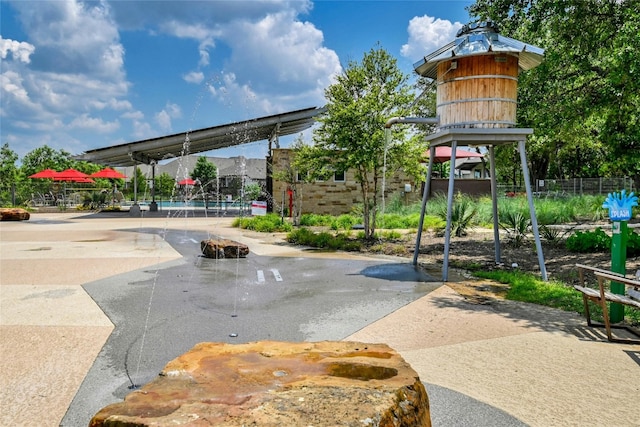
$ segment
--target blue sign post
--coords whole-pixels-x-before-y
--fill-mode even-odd
[[[611,246],[612,256],[612,260],[611,271],[619,273],[626,274],[626,244],[628,236],[627,222],[632,216],[632,207],[638,205],[638,198],[632,191],[627,195],[625,189],[618,193],[609,193],[603,204],[603,208],[609,209],[609,216],[612,222],[612,242]],[[616,303],[612,303],[610,309],[610,322],[617,323],[622,321],[624,317],[624,306]],[[625,288],[623,284],[612,281],[610,288],[612,293],[620,294],[624,294]]]

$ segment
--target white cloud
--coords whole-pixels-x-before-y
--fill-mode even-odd
[[[270,102],[269,97],[260,98],[248,84],[242,84],[237,81],[234,73],[228,73],[223,75],[217,87],[211,81],[207,86],[210,93],[220,102],[228,108],[239,108],[245,110],[251,111],[255,114],[274,114],[278,112],[276,106]]]
[[[84,130],[91,129],[92,133],[110,133],[119,130],[119,123],[107,117],[114,111],[124,111],[132,108],[131,103],[122,97],[127,95],[129,84],[126,79],[124,65],[124,49],[119,40],[118,30],[110,18],[108,5],[103,2],[82,2],[70,0],[66,1],[38,1],[36,8],[32,2],[12,2],[12,7],[29,42],[4,39],[0,40],[0,50],[3,56],[3,74],[1,80],[0,95],[2,99],[3,139],[36,139],[40,146],[46,140],[50,142],[50,146],[81,145],[82,137],[70,135],[68,131],[73,130],[82,134]],[[12,53],[14,61],[6,60],[8,52]],[[91,138],[83,144],[90,144],[96,138]],[[46,132],[46,139],[36,132]],[[29,146],[22,143],[20,148]],[[98,118],[97,111],[103,116]]]
[[[29,43],[25,42],[21,42],[14,40],[8,39],[4,39],[0,34],[0,57],[4,60],[8,59],[8,54],[11,53],[13,59],[27,64],[31,62],[30,56],[35,52],[35,46]]]
[[[285,12],[266,16],[257,22],[241,21],[230,24],[224,31],[225,42],[232,48],[232,54],[226,66],[233,71],[236,81],[251,87],[252,91],[257,97],[266,101],[264,105],[276,105],[278,109],[290,108],[304,102],[306,107],[309,102],[313,102],[317,105],[324,105],[323,91],[331,82],[333,77],[342,70],[338,56],[334,51],[323,46],[323,34],[312,23],[298,21],[291,13]]]
[[[87,74],[112,81],[122,79],[124,75],[123,64],[124,49],[120,43],[118,29],[110,17],[108,6],[104,3],[72,1],[47,1],[38,3],[38,8],[29,2],[15,4],[20,13],[21,22],[26,28],[33,43],[37,48],[31,59],[35,69],[46,69],[51,72],[70,74]]]
[[[243,97],[234,99],[233,104],[251,103],[251,114],[256,114],[324,104],[324,89],[342,69],[337,54],[323,45],[323,33],[311,23],[299,21],[298,15],[309,11],[312,6],[312,2],[295,0],[291,1],[255,1],[209,2],[198,3],[198,7],[187,7],[176,2],[154,2],[154,8],[144,7],[144,2],[112,2],[115,18],[119,23],[136,29],[145,24],[159,33],[198,41],[198,69],[182,76],[184,82],[200,84],[206,79],[204,69],[210,65],[211,57],[221,60],[219,50],[230,51],[228,58],[223,57],[222,75],[233,75],[233,84],[228,87],[216,87],[214,91],[220,97],[221,91]]]
[[[135,120],[132,124],[133,129],[132,134],[135,138],[140,139],[144,139],[148,138],[152,136],[152,131],[151,126],[147,123],[139,120]]]
[[[127,119],[136,120],[140,120],[144,119],[144,113],[140,111],[129,111],[121,115],[122,118]]]
[[[458,22],[452,23],[450,21],[432,17],[426,15],[419,17],[415,17],[410,20],[408,28],[409,39],[407,44],[403,45],[401,49],[401,54],[413,60],[417,60],[454,40],[457,31],[464,25]]]
[[[204,80],[204,75],[202,72],[198,71],[192,71],[194,72],[190,72],[183,76],[184,81],[188,83],[199,84]]]
[[[93,108],[100,110],[109,109],[117,111],[130,110],[133,108],[131,103],[126,100],[120,100],[113,98],[107,100],[93,100],[88,104]]]
[[[8,71],[0,75],[0,88],[1,88],[4,100],[2,105],[14,103],[29,104],[30,102],[28,93],[23,84],[23,79],[21,75],[14,71]]]
[[[155,120],[158,124],[162,131],[171,131],[172,127],[172,119],[178,118],[182,115],[180,107],[176,104],[167,103],[164,109],[155,115]]]
[[[78,117],[77,117],[69,124],[69,128],[74,129],[81,129],[90,130],[94,132],[103,133],[110,133],[118,129],[121,126],[117,120],[112,122],[106,122],[99,118],[91,117],[87,114],[84,114]]]
[[[253,116],[324,104],[323,90],[342,69],[337,54],[324,46],[323,34],[313,23],[301,21],[299,16],[309,11],[313,4],[308,0],[270,0],[179,2],[50,0],[34,2],[15,1],[10,4],[25,40],[0,37],[0,56],[3,62],[0,78],[0,115],[3,121],[2,138],[7,141],[33,139],[51,146],[77,145],[83,150],[103,146],[112,141],[143,139],[171,130],[182,116],[181,110],[197,104],[193,112],[212,120],[227,120],[223,117]],[[134,53],[127,53],[123,44],[128,39],[120,32],[129,30],[141,37],[175,37],[196,41],[186,63],[171,76],[174,80],[158,80],[154,89],[149,90],[151,83],[133,77],[133,68],[129,68],[137,46],[126,47]],[[173,102],[154,106],[159,94]],[[194,94],[188,84],[203,85],[202,92]],[[149,81],[161,75],[148,72]],[[101,141],[93,134],[106,135]],[[36,132],[46,132],[46,138]],[[206,104],[215,100],[217,105]]]

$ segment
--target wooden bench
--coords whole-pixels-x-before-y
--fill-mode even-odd
[[[631,307],[636,309],[640,309],[640,300],[637,296],[640,291],[640,280],[636,280],[630,279],[621,274],[581,264],[575,264],[578,269],[580,283],[573,287],[582,294],[588,326],[605,327],[607,335],[609,341],[640,344],[640,339],[636,339],[615,337],[612,333],[612,328],[625,329],[637,336],[640,337],[640,332],[628,325],[620,324],[611,324],[609,314],[608,303],[616,303]],[[588,301],[592,301],[602,308],[604,320],[604,324],[599,324],[592,321],[588,303]],[[609,291],[611,281],[625,285],[626,291],[624,295],[616,294]],[[593,273],[597,280],[598,288],[593,288],[586,286],[588,285],[585,277],[587,272]]]

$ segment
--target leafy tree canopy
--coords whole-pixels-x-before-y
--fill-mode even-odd
[[[391,138],[386,138],[384,125],[392,116],[404,116],[409,112],[414,96],[407,76],[398,67],[395,59],[379,45],[365,54],[361,62],[351,61],[342,74],[338,76],[335,83],[326,89],[327,111],[319,119],[320,125],[314,133],[314,145],[306,157],[314,165],[306,168],[314,177],[321,178],[336,171],[352,170],[361,189],[365,232],[366,238],[372,238],[376,228],[377,200],[385,163],[389,169],[403,168],[411,173],[418,170],[421,150],[416,148],[415,140],[406,139],[406,126],[393,127]],[[304,158],[300,152],[297,159]]]
[[[194,168],[191,174],[192,179],[199,181],[205,191],[211,191],[215,189],[215,185],[217,174],[217,168],[214,163],[209,162],[205,156],[200,156],[197,160]]]
[[[532,173],[535,178],[557,178],[607,176],[633,176],[640,180],[640,78],[640,44],[637,37],[640,32],[640,0],[477,0],[469,9],[470,13],[479,19],[490,19],[500,24],[502,34],[545,48],[545,61],[537,68],[521,74],[519,81],[518,126],[535,128],[535,143],[527,145]]]

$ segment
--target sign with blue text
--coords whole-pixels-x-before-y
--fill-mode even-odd
[[[603,208],[607,208],[609,211],[609,216],[612,221],[628,221],[632,216],[632,209],[634,206],[638,206],[638,198],[632,191],[627,195],[624,189],[620,192],[609,193],[602,206]]]

